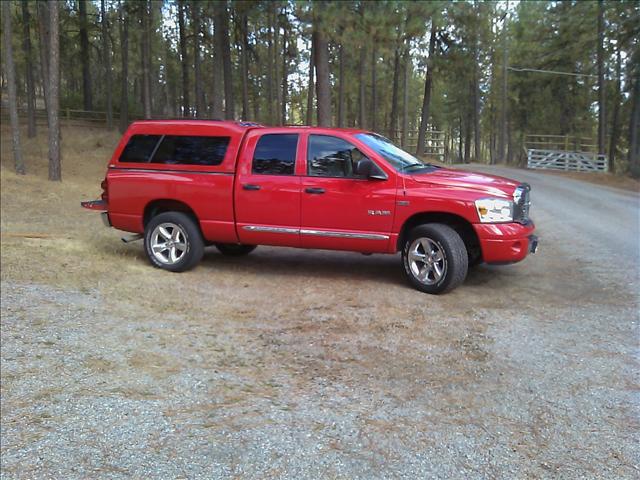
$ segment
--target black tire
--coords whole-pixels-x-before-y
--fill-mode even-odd
[[[204,242],[199,227],[194,219],[186,214],[181,212],[165,212],[155,216],[150,220],[145,229],[144,240],[144,246],[145,252],[153,266],[173,272],[182,272],[193,268],[201,260],[204,253]],[[174,263],[166,263],[156,256],[152,250],[151,246],[157,233],[155,229],[163,224],[176,225],[179,229],[179,241],[184,235],[184,241],[179,243],[184,245],[185,249]],[[170,259],[168,249],[167,253],[160,255]]]
[[[243,256],[248,254],[255,250],[258,246],[252,245],[235,244],[223,243],[216,243],[215,246],[220,252],[222,254],[226,256]]]
[[[425,293],[434,294],[444,293],[452,290],[461,284],[466,277],[468,269],[468,254],[464,242],[456,231],[447,225],[434,223],[417,226],[409,232],[403,245],[402,256],[403,269],[409,283],[415,288]],[[410,260],[410,249],[416,249],[414,256],[421,257],[420,248],[424,253],[425,262]],[[435,263],[439,268],[441,277],[438,277]],[[423,272],[427,272],[422,280],[418,277]],[[428,252],[423,243],[430,247]],[[414,271],[418,269],[418,275]],[[423,268],[419,268],[422,263]]]

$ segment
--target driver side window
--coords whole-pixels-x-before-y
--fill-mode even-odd
[[[366,158],[354,145],[340,138],[327,135],[310,135],[308,140],[307,169],[308,176],[325,177],[358,177],[354,174],[356,162]]]

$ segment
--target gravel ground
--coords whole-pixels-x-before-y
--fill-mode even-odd
[[[540,253],[515,266],[476,268],[462,287],[446,296],[432,297],[411,290],[402,282],[399,257],[261,247],[244,259],[228,259],[211,250],[197,270],[179,275],[160,272],[152,288],[141,284],[137,299],[92,284],[75,288],[3,278],[1,318],[2,478],[563,478],[638,478],[640,471],[639,316],[639,200],[634,194],[533,172],[473,166],[530,182],[533,187],[533,215],[542,238]],[[153,295],[194,298],[190,310],[153,309]],[[130,255],[131,268],[148,271],[138,244],[118,246],[115,255]],[[98,261],[107,262],[112,251],[103,251]]]

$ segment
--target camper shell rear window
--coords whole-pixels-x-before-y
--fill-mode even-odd
[[[230,140],[229,136],[193,136],[171,135],[144,135],[136,134],[131,137],[120,155],[119,162],[124,163],[151,163],[158,164],[214,166],[219,165],[223,162]]]

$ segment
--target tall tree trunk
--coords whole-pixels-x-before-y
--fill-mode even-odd
[[[23,32],[23,47],[25,59],[26,96],[27,98],[27,134],[28,138],[36,137],[35,99],[35,88],[33,70],[33,59],[30,32],[30,22],[29,3],[26,1],[21,2],[22,10]]]
[[[48,136],[49,150],[49,180],[54,181],[61,181],[60,127],[59,122],[59,95],[60,75],[59,62],[60,58],[59,45],[59,17],[58,4],[57,0],[48,0],[49,10],[49,90],[50,97],[49,99],[48,114],[49,132]]]
[[[288,29],[285,24],[283,29],[282,50],[282,84],[280,104],[281,108],[281,124],[287,124],[287,109],[288,87],[288,69],[289,57],[288,52],[289,46]],[[285,14],[286,16],[286,9]]]
[[[224,77],[225,109],[225,118],[232,121],[235,117],[235,104],[234,99],[232,78],[233,74],[232,72],[231,53],[229,35],[229,11],[226,1],[221,2],[221,9],[220,9],[222,25],[222,54]]]
[[[358,122],[361,129],[366,129],[367,124],[366,120],[366,44],[364,41],[360,46],[359,70],[358,74],[359,78],[358,118]],[[359,11],[362,31],[366,31],[365,12],[365,8],[366,2],[361,1]]]
[[[195,91],[196,113],[196,117],[201,118],[205,117],[206,113],[206,109],[201,71],[201,56],[200,52],[201,48],[201,4],[197,1],[193,1],[191,4],[191,8],[193,21],[194,49],[194,77]]]
[[[330,85],[329,58],[328,45],[323,33],[322,33],[319,25],[315,24],[312,39],[314,44],[313,48],[315,55],[315,68],[317,77],[316,82],[318,121],[318,126],[330,126],[332,117],[331,108]]]
[[[272,71],[272,76],[274,88],[274,104],[275,110],[274,117],[279,124],[280,116],[280,97],[281,95],[280,90],[279,71],[277,58],[279,51],[279,31],[278,8],[275,2],[271,2],[271,12],[272,10],[271,20],[273,27],[273,47],[271,51],[273,56],[270,59],[269,64]]]
[[[612,123],[608,162],[609,172],[614,173],[615,171],[615,159],[620,130],[619,119],[619,115],[621,96],[621,51],[618,44],[616,47],[616,78],[613,115],[612,116]]]
[[[465,164],[470,163],[471,137],[471,131],[472,133],[471,124],[472,122],[470,109],[467,109],[466,117],[464,123],[464,157],[463,161]]]
[[[478,24],[479,20],[476,20],[473,27],[474,41],[473,50],[474,54],[473,71],[473,84],[472,82],[474,104],[473,107],[474,133],[474,162],[480,162],[482,157],[481,146],[480,112],[481,105],[480,102],[480,75],[479,71],[480,65],[480,41],[478,29]],[[474,1],[474,11],[477,19],[481,18],[480,5]]]
[[[345,114],[344,75],[344,49],[341,43],[338,48],[339,62],[339,71],[338,78],[339,76],[338,105],[338,116],[337,123],[339,128],[345,127]]]
[[[432,86],[433,62],[435,53],[436,31],[435,23],[432,19],[429,47],[429,55],[427,63],[425,85],[419,130],[416,151],[416,155],[420,156],[424,154],[424,151],[426,132],[429,119],[431,94]]]
[[[178,0],[178,16],[179,38],[180,57],[182,77],[182,100],[183,116],[190,117],[189,81],[189,64],[187,54],[187,44],[185,26],[185,7],[184,0]]]
[[[474,108],[473,112],[474,128],[474,161],[478,162],[481,161],[482,156],[481,149],[481,141],[480,118],[480,105],[479,78],[477,67],[474,70],[473,88]]]
[[[268,65],[266,65],[266,86],[267,90],[266,94],[267,100],[267,106],[268,124],[274,124],[274,111],[273,109],[274,103],[273,81],[274,83],[272,61],[274,57],[274,39],[272,13],[274,5],[273,1],[268,3],[267,17],[268,21],[267,30],[267,43]]]
[[[366,46],[362,45],[360,48],[359,71],[359,85],[358,108],[358,122],[360,128],[365,129],[368,123],[366,117],[366,50]]]
[[[397,142],[397,136],[396,138],[398,123],[398,95],[400,72],[400,46],[397,44],[394,54],[394,67],[392,89],[392,102],[391,109],[389,126],[388,130],[389,138]]]
[[[256,72],[255,66],[258,66],[258,71],[261,71],[260,65],[260,61],[258,57],[258,50],[254,51],[253,60],[248,69],[250,76],[248,77],[249,83],[248,87],[249,89],[249,94],[251,98],[251,107],[253,111],[253,117],[255,121],[260,121],[264,118],[263,111],[261,108],[260,99],[258,90],[261,76],[260,73]],[[257,25],[252,25],[252,34],[257,37]],[[247,35],[249,34],[249,30],[247,28]],[[246,52],[249,53],[249,47]],[[246,45],[250,45],[248,41]],[[249,56],[246,60],[249,61]]]
[[[507,90],[508,86],[507,67],[508,59],[507,36],[507,24],[509,4],[509,0],[507,0],[506,6],[507,10],[505,13],[502,35],[503,60],[502,67],[502,80],[501,99],[500,126],[498,152],[500,161],[504,163],[505,157],[505,151],[507,140],[507,127],[508,105]]]
[[[404,65],[403,84],[403,106],[401,144],[403,149],[407,149],[407,140],[409,124],[408,104],[409,98],[409,80],[411,73],[410,39],[406,40]]]
[[[371,62],[371,128],[373,132],[377,131],[377,73],[376,69],[377,61],[377,44],[374,38],[372,43]]]
[[[121,57],[121,99],[120,108],[119,129],[123,134],[129,125],[128,112],[128,61],[129,29],[129,17],[127,5],[119,1],[119,18]]]
[[[249,95],[248,91],[249,75],[248,59],[249,55],[248,23],[248,16],[245,10],[243,11],[240,19],[242,36],[242,52],[241,63],[242,73],[241,77],[242,81],[242,118],[246,121],[249,117]]]
[[[14,59],[13,59],[12,36],[11,14],[10,9],[11,6],[9,2],[2,2],[3,33],[5,72],[8,90],[8,97],[10,120],[12,136],[12,146],[16,173],[21,174],[25,174],[25,167],[23,162],[20,137],[20,129],[17,105],[17,92]]]
[[[214,67],[213,74],[213,83],[214,91],[212,97],[213,116],[217,119],[225,118],[223,108],[225,94],[224,77],[224,63],[223,58],[224,30],[222,26],[223,21],[222,18],[223,15],[221,11],[223,7],[221,2],[213,2],[214,14],[214,54],[213,63]]]
[[[495,127],[496,120],[495,95],[489,95],[489,103],[490,101],[489,110],[490,111],[489,118],[489,163],[494,164],[496,160],[495,155],[496,140]],[[489,90],[493,91],[496,85],[496,59],[495,42],[491,42],[490,51],[490,61],[491,68],[490,85]],[[495,18],[492,19],[491,29],[495,31],[496,25]]]
[[[256,87],[254,85],[252,89],[251,87],[252,106],[253,110],[253,116],[255,121],[261,121],[261,117],[262,119],[264,117],[261,115],[260,104],[260,100],[258,92]]]
[[[511,134],[512,136],[512,126],[510,122],[508,120],[507,125],[507,164],[509,165],[513,163],[514,157],[514,144]]]
[[[629,124],[629,145],[628,158],[631,174],[636,178],[640,177],[640,143],[638,137],[640,133],[640,49],[636,49],[636,51],[632,57],[632,61],[630,66],[631,72],[630,79],[633,83],[633,88],[631,96],[631,112]]]
[[[310,52],[309,65],[308,82],[307,101],[306,124],[310,126],[314,124],[314,116],[313,114],[314,110],[313,105],[314,107],[315,82],[314,80],[315,70],[315,44],[312,40],[312,43]]]
[[[79,31],[80,43],[80,54],[82,66],[83,90],[83,108],[88,111],[92,110],[92,92],[90,70],[89,45],[87,26],[86,0],[79,0],[78,6],[79,8],[79,15],[80,27]]]
[[[150,71],[151,54],[150,50],[151,26],[153,10],[148,0],[144,0],[140,5],[142,29],[143,29],[141,46],[142,54],[142,71],[143,75],[142,82],[142,91],[144,115],[144,119],[150,119],[152,114]]]
[[[47,0],[40,0],[37,2],[38,24],[39,44],[41,72],[41,77],[42,87],[45,104],[45,107],[48,111],[49,99],[49,59],[48,55],[49,41],[49,17]]]
[[[178,102],[177,82],[173,80],[172,70],[169,66],[173,59],[173,49],[170,41],[165,39],[163,43],[163,61],[167,68],[165,75],[164,87],[165,97],[165,105],[164,112],[167,117],[177,117],[179,109]]]
[[[598,153],[602,155],[606,154],[606,133],[605,90],[604,67],[604,7],[603,0],[598,0],[598,18],[597,29],[598,35],[597,58],[598,86]]]
[[[463,125],[462,116],[459,116],[458,120],[459,124],[458,153],[458,161],[461,162],[463,161]]]
[[[109,45],[108,24],[105,0],[101,0],[101,12],[102,50],[103,62],[105,69],[106,108],[106,115],[107,127],[109,130],[113,129],[112,83],[111,50]]]

